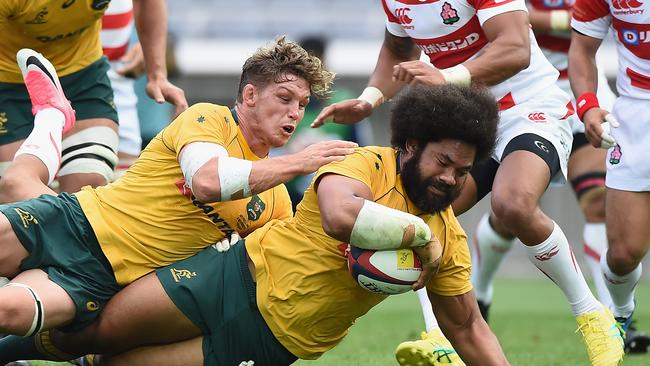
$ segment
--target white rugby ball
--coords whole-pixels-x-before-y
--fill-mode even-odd
[[[355,281],[364,289],[371,292],[387,295],[391,295],[403,293],[411,290],[411,286],[418,278],[422,270],[421,262],[412,249],[387,250],[383,251],[366,250],[350,245],[348,256],[348,268]]]

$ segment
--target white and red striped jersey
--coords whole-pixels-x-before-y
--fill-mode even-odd
[[[534,33],[538,44],[546,57],[551,63],[560,73],[560,79],[567,79],[568,75],[567,71],[568,67],[568,52],[570,44],[570,32],[551,32],[547,33]],[[546,11],[559,10],[571,10],[576,0],[527,0],[528,6],[536,10]]]
[[[441,69],[452,67],[480,55],[482,50],[487,46],[488,40],[482,29],[482,24],[492,17],[503,13],[520,10],[527,11],[525,0],[381,0],[387,17],[386,24],[387,29],[391,34],[401,37],[410,37],[419,48],[427,55],[434,66]],[[531,29],[530,33],[531,45],[531,58],[529,67],[510,78],[490,88],[492,93],[497,99],[502,110],[530,99],[545,89],[554,85],[558,77],[558,72],[544,56],[537,43]]]
[[[616,43],[619,59],[618,63],[617,84],[617,89],[620,95],[640,99],[650,99],[650,3],[646,0],[606,0],[577,0],[573,11],[572,27],[577,31],[583,34],[594,38],[603,39],[611,26]]]
[[[112,0],[102,18],[102,22],[101,39],[104,55],[106,55],[110,61],[115,61],[119,59],[126,53],[133,28],[133,9],[132,0]]]

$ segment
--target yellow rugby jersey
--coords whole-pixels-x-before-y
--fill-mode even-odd
[[[1,0],[0,5],[0,32],[2,39],[0,43],[0,82],[11,83],[22,83],[23,79],[16,63],[16,52],[22,48],[31,48],[41,53],[54,65],[59,76],[64,76],[80,70],[98,60],[102,54],[100,38],[101,23],[100,19],[108,6],[110,0]]]
[[[197,201],[187,187],[178,160],[179,154],[183,146],[192,142],[213,142],[224,146],[230,156],[254,161],[260,159],[250,149],[242,134],[232,113],[227,107],[206,103],[193,105],[155,137],[124,177],[109,185],[96,188],[85,187],[76,196],[95,233],[103,251],[112,265],[118,283],[125,285],[155,269],[188,257],[228,235],[234,230],[244,236],[272,219],[289,219],[292,215],[291,203],[285,186],[281,185],[256,195],[239,200],[208,204]]]
[[[247,252],[255,265],[256,271],[258,308],[276,337],[293,354],[304,359],[315,359],[339,343],[355,320],[387,297],[369,292],[357,285],[348,271],[344,248],[348,246],[328,236],[323,232],[317,198],[312,182],[298,208],[294,218],[286,222],[274,221],[257,230],[246,238]],[[442,295],[452,296],[466,293],[471,290],[470,275],[471,262],[465,234],[451,208],[434,215],[422,213],[406,196],[397,169],[397,151],[391,148],[381,147],[363,147],[341,162],[332,163],[318,170],[317,177],[327,173],[333,173],[357,179],[370,187],[374,202],[419,216],[428,223],[432,231],[439,239],[444,249],[439,272],[427,286],[429,290]]]

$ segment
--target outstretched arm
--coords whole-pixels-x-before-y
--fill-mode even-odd
[[[460,356],[468,366],[473,365],[489,366],[496,365],[502,366],[509,364],[497,339],[481,315],[473,291],[457,296],[444,296],[428,291],[435,315],[442,330]]]
[[[392,80],[393,67],[401,62],[419,59],[420,51],[409,37],[397,37],[386,30],[384,40],[378,56],[377,63],[368,83],[368,87],[364,91],[357,99],[352,99],[335,103],[323,109],[313,122],[311,127],[318,127],[329,121],[339,123],[349,124],[358,122],[369,116],[374,108],[382,104],[384,100],[392,98],[406,84]]]
[[[170,83],[167,78],[166,57],[167,33],[167,14],[165,1],[161,0],[134,0],[133,4],[134,16],[142,49],[144,54],[147,78],[148,80],[146,89],[148,95],[158,103],[169,102],[175,106],[175,116],[179,115],[183,110],[187,109],[188,103],[185,97],[183,90]]]

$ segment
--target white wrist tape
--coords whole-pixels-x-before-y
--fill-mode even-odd
[[[220,183],[220,201],[226,201],[239,199],[251,196],[251,190],[249,184],[249,178],[252,168],[252,161],[230,157],[226,156],[227,157],[220,157],[218,161],[218,172]]]
[[[385,100],[384,96],[380,89],[370,86],[371,87],[366,87],[362,93],[357,99],[365,101],[371,104],[373,108],[375,108],[382,104]]]
[[[551,10],[550,13],[550,26],[553,31],[568,31],[570,28],[570,21],[571,19],[569,11],[565,10]]]
[[[371,201],[365,200],[356,220],[351,233],[350,244],[363,249],[385,250],[401,248],[416,247],[423,246],[431,240],[431,232],[429,226],[420,218],[414,215],[381,205]]]
[[[445,69],[439,69],[448,84],[452,84],[464,86],[469,86],[471,82],[471,75],[469,71],[466,67],[461,64]]]
[[[179,161],[180,167],[185,179],[185,185],[191,189],[193,176],[201,167],[211,159],[217,157],[227,157],[228,153],[224,147],[218,144],[206,142],[193,142],[183,147]]]

